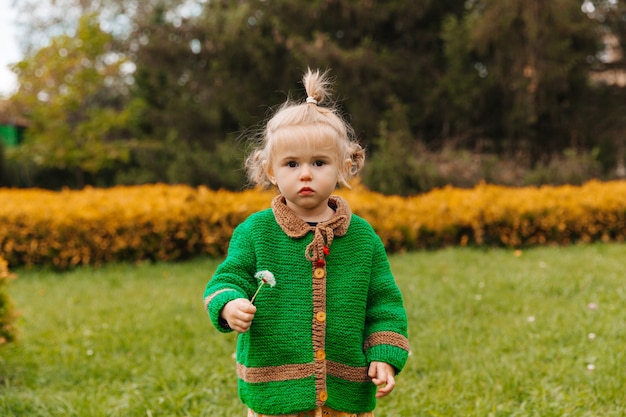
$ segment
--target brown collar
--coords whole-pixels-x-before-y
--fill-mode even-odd
[[[313,241],[307,246],[306,253],[306,257],[309,261],[313,262],[324,258],[324,248],[328,251],[335,235],[342,236],[347,232],[352,214],[349,206],[345,200],[338,196],[333,195],[329,197],[328,205],[335,210],[335,214],[328,220],[317,224],[316,226],[312,226],[297,216],[292,210],[287,207],[285,197],[281,195],[277,195],[272,202],[272,209],[277,222],[282,229],[289,237],[296,238],[304,237],[308,232],[313,231],[314,235]]]

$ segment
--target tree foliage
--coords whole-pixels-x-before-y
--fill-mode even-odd
[[[127,143],[120,142],[121,138],[130,139],[128,126],[133,107],[122,101],[127,88],[122,81],[124,57],[112,49],[113,40],[110,34],[102,31],[95,15],[85,15],[80,19],[75,36],[64,35],[53,38],[51,43],[17,65],[19,86],[13,100],[29,118],[30,124],[26,133],[26,144],[14,151],[16,159],[28,159],[45,168],[61,169],[75,172],[77,186],[84,185],[83,173],[97,173],[128,158]]]
[[[430,186],[416,168],[420,151],[452,147],[503,154],[528,153],[537,164],[547,155],[569,148],[590,149],[614,142],[592,126],[620,129],[615,110],[624,94],[620,87],[590,85],[587,73],[601,68],[602,35],[609,32],[624,46],[624,2],[609,0],[428,0],[313,0],[306,2],[291,0],[190,0],[184,1],[56,0],[57,5],[80,11],[82,32],[54,37],[51,44],[36,51],[19,64],[20,89],[15,97],[31,120],[31,146],[23,148],[23,155],[53,167],[91,172],[116,170],[114,182],[182,182],[237,189],[243,181],[241,159],[246,143],[241,139],[261,125],[270,110],[289,97],[304,98],[299,80],[305,67],[330,68],[336,79],[337,101],[370,152],[372,164],[366,178],[382,185],[399,157],[405,170],[391,188],[414,192]],[[47,25],[33,19],[30,27],[50,30],[69,26],[57,12]],[[37,6],[33,0],[22,0],[22,4]]]
[[[596,40],[591,21],[581,12],[579,0],[513,0],[506,2],[495,0],[475,1],[461,23],[450,19],[444,31],[448,63],[452,64],[447,74],[445,88],[452,103],[462,102],[451,107],[458,110],[451,124],[457,120],[464,121],[466,125],[480,126],[483,134],[494,139],[495,145],[512,149],[523,147],[545,152],[571,146],[571,129],[587,93],[588,58],[596,52]],[[479,110],[478,119],[468,120],[465,116]]]

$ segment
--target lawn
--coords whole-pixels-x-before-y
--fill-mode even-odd
[[[377,417],[406,416],[625,416],[626,342],[626,244],[597,244],[565,248],[541,247],[519,253],[512,250],[459,248],[394,255],[389,259],[405,298],[410,322],[411,357],[391,396],[379,401]],[[198,258],[189,262],[169,264],[111,265],[56,274],[47,270],[20,270],[9,291],[21,313],[19,343],[0,348],[0,416],[225,416],[245,416],[245,409],[237,399],[233,357],[235,336],[219,334],[213,329],[202,308],[201,294],[218,261]]]

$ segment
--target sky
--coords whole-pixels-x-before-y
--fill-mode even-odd
[[[23,59],[17,38],[18,33],[15,22],[16,13],[15,8],[12,4],[15,0],[0,0],[0,98],[7,97],[17,89],[17,78],[13,72],[9,70],[8,65],[16,63]],[[183,0],[176,11],[181,16],[186,17],[199,14],[202,6],[208,0]]]
[[[17,83],[15,74],[10,71],[6,66],[12,63],[15,63],[21,60],[21,55],[16,37],[17,35],[14,24],[14,17],[15,15],[13,7],[11,6],[12,0],[0,0],[0,95],[5,97],[9,95],[15,90]]]

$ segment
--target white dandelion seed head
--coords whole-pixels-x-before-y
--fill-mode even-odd
[[[270,285],[270,287],[274,287],[276,283],[276,281],[275,277],[272,272],[271,272],[267,270],[262,270],[264,271],[260,271],[255,274],[255,278],[259,280],[264,284],[266,283]]]

